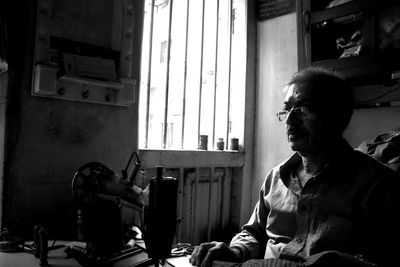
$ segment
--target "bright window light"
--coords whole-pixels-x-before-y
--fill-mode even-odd
[[[244,23],[239,23],[238,17],[243,16],[243,0],[191,0],[146,0],[142,53],[140,96],[139,103],[139,147],[154,149],[187,149],[194,150],[199,149],[199,135],[208,135],[208,150],[217,149],[216,143],[219,138],[223,138],[225,143],[225,149],[229,149],[229,138],[242,138],[244,121],[245,63],[245,28]]]

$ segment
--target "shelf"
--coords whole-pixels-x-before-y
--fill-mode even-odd
[[[136,81],[132,79],[121,78],[118,82],[103,81],[86,78],[70,76],[62,76],[57,79],[58,67],[37,64],[34,68],[34,76],[32,90],[32,95],[37,96],[65,100],[83,102],[102,104],[118,106],[131,106],[135,101]]]
[[[77,77],[66,75],[59,77],[57,81],[74,83],[83,84],[96,86],[103,87],[107,87],[118,90],[123,89],[123,84],[119,82],[112,82],[108,81],[96,80],[88,78]]]
[[[359,55],[361,56],[357,56],[342,58],[337,58],[322,60],[318,60],[312,61],[311,65],[316,65],[325,66],[331,68],[338,68],[342,69],[351,68],[361,67],[367,65],[373,64],[376,60],[374,56],[366,55]]]
[[[358,0],[360,1],[356,1],[334,7],[313,12],[310,15],[310,23],[313,24],[336,18],[358,13],[361,12],[365,13],[365,12],[373,10],[373,4],[369,1],[364,1]]]
[[[378,2],[371,0],[356,0],[333,7],[325,8],[333,1],[325,0],[300,0],[297,9],[299,69],[313,65],[323,66],[340,71],[355,84],[378,83],[389,83],[391,73],[400,70],[400,34],[396,27],[400,27],[398,16],[400,12],[400,5],[398,1],[385,2]]]

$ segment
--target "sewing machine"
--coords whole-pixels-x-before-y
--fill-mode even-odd
[[[77,215],[77,239],[86,243],[86,249],[72,248],[67,253],[73,257],[83,266],[112,266],[117,262],[136,255],[144,250],[149,257],[133,266],[146,266],[154,264],[156,266],[170,256],[172,244],[175,235],[177,196],[177,179],[170,177],[163,177],[163,167],[157,167],[156,177],[152,178],[147,188],[143,190],[134,184],[136,176],[141,166],[141,162],[137,153],[133,152],[125,169],[121,171],[121,176],[100,162],[90,162],[79,168],[72,179],[72,188]],[[121,208],[129,208],[131,212],[142,213],[145,225],[141,225],[145,247],[143,248],[133,245],[135,233],[132,229],[132,225],[127,225],[122,218]],[[129,167],[134,155],[136,157],[133,170],[128,174]]]

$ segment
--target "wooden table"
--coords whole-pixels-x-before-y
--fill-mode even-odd
[[[40,266],[40,259],[36,258],[32,253],[22,252],[0,252],[0,267],[36,267]],[[67,253],[66,255],[65,249],[73,244],[77,244],[77,242],[59,241],[54,243],[55,246],[61,245],[64,246],[53,250],[49,250],[48,255],[47,262],[48,260],[48,266],[55,267],[82,267],[74,258],[67,258]],[[146,259],[148,255],[144,252],[134,256],[123,260],[123,261],[114,263],[112,267],[123,267],[134,266],[134,264]],[[178,257],[167,259],[165,266],[171,267],[193,267],[189,262],[189,256],[181,256],[183,257]],[[49,246],[53,245],[54,242],[49,242]]]
[[[40,266],[40,260],[30,253],[24,252],[0,252],[0,267],[36,267]],[[60,248],[48,251],[48,259],[47,259],[49,266],[56,267],[79,267],[81,266],[75,259],[71,258],[66,258],[65,247]],[[65,245],[69,243],[65,241],[58,241],[53,245]],[[52,245],[53,241],[52,243],[48,245]]]

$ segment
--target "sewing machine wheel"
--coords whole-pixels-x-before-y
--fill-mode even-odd
[[[84,198],[96,193],[98,188],[98,179],[112,175],[114,172],[102,163],[98,162],[90,162],[80,167],[76,172],[73,178],[72,183],[72,189],[75,200],[79,201],[83,201]]]

